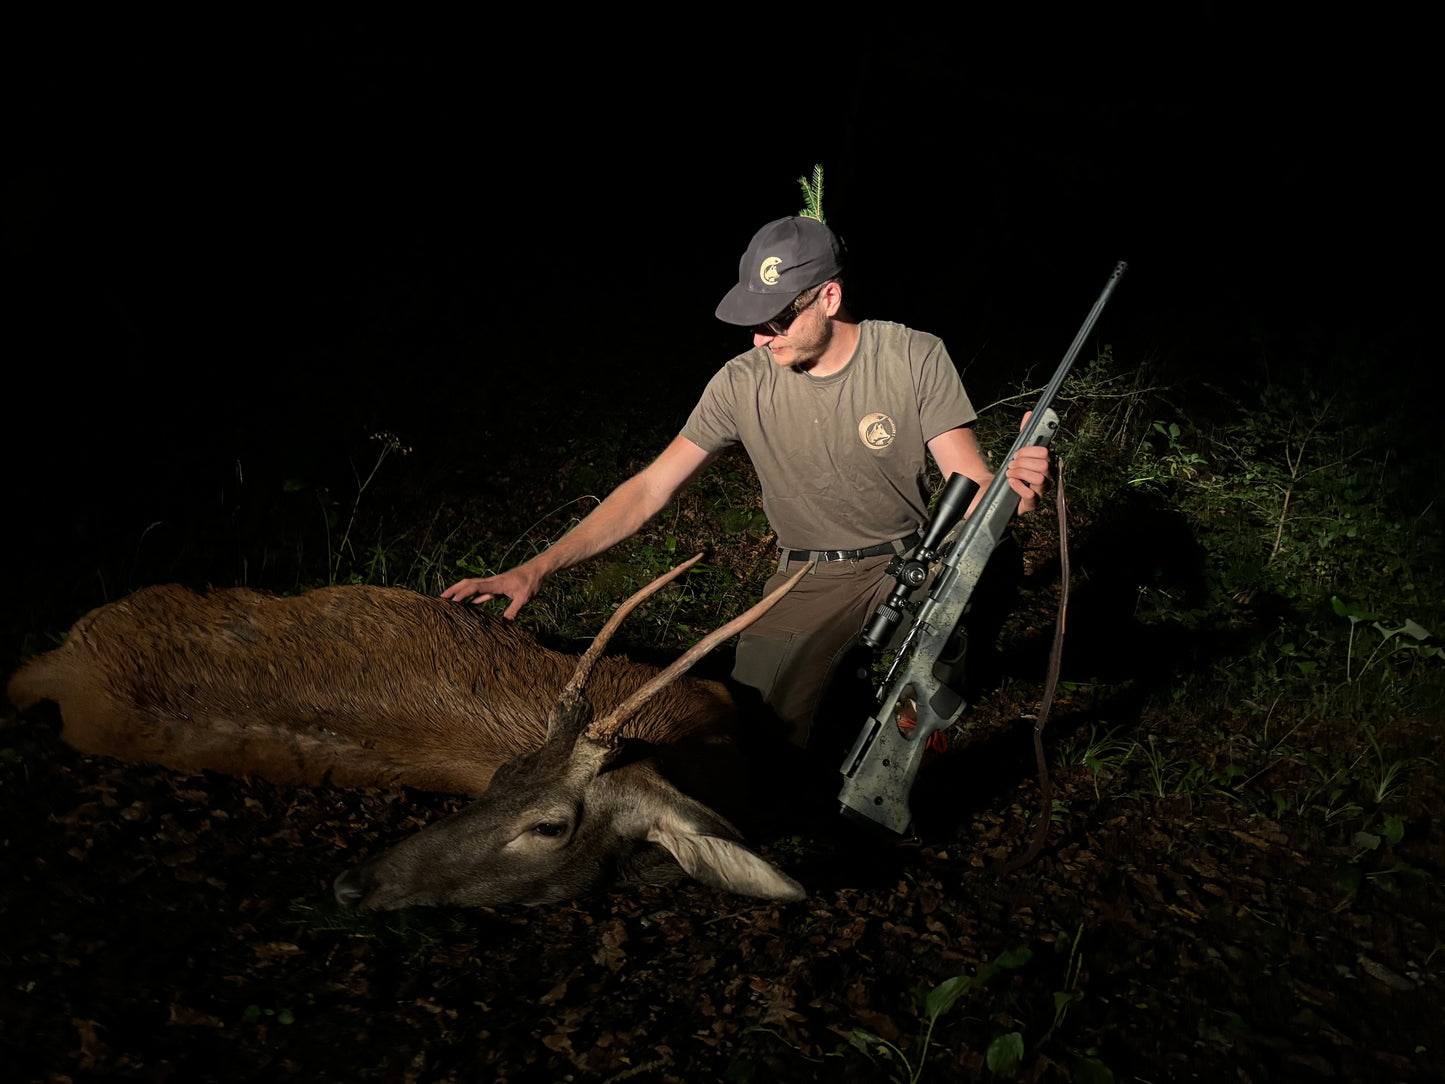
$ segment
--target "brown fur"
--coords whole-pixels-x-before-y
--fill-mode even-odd
[[[63,646],[27,662],[10,680],[7,693],[21,713],[48,699],[60,705],[64,740],[83,752],[161,764],[187,773],[205,769],[293,784],[398,785],[474,796],[483,793],[497,766],[543,743],[546,715],[575,667],[576,658],[543,647],[517,626],[469,607],[399,589],[364,586],[324,588],[295,598],[237,588],[199,594],[176,584],[148,588],[93,611],[77,622]],[[624,729],[625,736],[666,744],[726,745],[735,710],[729,693],[717,684],[684,677],[651,701]],[[588,699],[602,715],[656,673],[655,669],[617,656],[600,659],[585,686]]]

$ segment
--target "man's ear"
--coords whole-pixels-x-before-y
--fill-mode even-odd
[[[821,292],[822,302],[825,314],[831,318],[843,309],[843,291],[842,284],[836,281],[828,281],[823,287]]]

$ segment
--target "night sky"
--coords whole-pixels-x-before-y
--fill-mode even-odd
[[[430,19],[43,26],[12,44],[31,60],[13,109],[21,148],[6,167],[18,350],[7,367],[12,486],[21,506],[48,521],[137,488],[190,484],[185,465],[239,437],[281,445],[334,440],[388,417],[413,440],[463,417],[505,429],[516,382],[544,381],[561,401],[583,386],[605,412],[607,394],[652,396],[679,421],[714,369],[749,341],[711,315],[753,230],[801,206],[796,179],[820,161],[828,172],[824,212],[850,245],[861,311],[942,334],[971,389],[998,390],[1052,370],[1117,259],[1131,267],[1098,332],[1124,359],[1156,358],[1178,373],[1258,379],[1271,366],[1355,350],[1385,378],[1418,365],[1437,230],[1424,72],[1413,56],[1423,28],[1338,22],[1262,26],[1204,8],[1168,23],[1077,15],[1066,25],[1039,11],[938,25],[883,14],[834,32],[807,27],[793,11],[698,31],[555,14],[536,24]],[[14,538],[25,560],[38,560],[56,525],[50,521]]]

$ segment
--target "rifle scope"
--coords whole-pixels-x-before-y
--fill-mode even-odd
[[[911,594],[927,580],[930,564],[948,534],[964,515],[979,488],[979,484],[960,472],[951,476],[940,497],[934,515],[927,526],[918,546],[909,558],[892,561],[886,571],[899,581],[886,600],[880,604],[862,635],[862,642],[871,648],[881,649],[889,643],[901,621]]]

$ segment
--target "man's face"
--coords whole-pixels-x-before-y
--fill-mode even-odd
[[[775,363],[805,370],[820,358],[831,342],[833,328],[820,301],[824,288],[818,288],[800,298],[803,306],[786,329],[778,334],[770,328],[755,328],[753,339],[755,346],[768,346]]]

